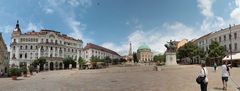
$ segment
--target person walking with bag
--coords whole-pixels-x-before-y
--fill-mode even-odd
[[[208,80],[207,75],[208,75],[208,71],[206,67],[206,64],[204,63],[201,64],[201,69],[199,75],[197,79],[199,84],[200,84],[201,91],[207,91]]]
[[[227,90],[227,85],[228,77],[230,76],[230,72],[229,68],[227,64],[227,61],[223,61],[222,70],[222,80],[223,86],[223,90]]]

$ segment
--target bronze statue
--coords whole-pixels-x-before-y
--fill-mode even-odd
[[[176,41],[169,40],[171,41],[166,43],[168,44],[165,44],[165,46],[167,49],[166,53],[167,52],[176,52],[176,43],[177,45]]]

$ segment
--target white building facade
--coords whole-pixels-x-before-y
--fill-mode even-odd
[[[199,47],[204,49],[204,51],[208,51],[209,49],[209,45],[210,45],[212,41],[216,41],[220,43],[220,45],[224,46],[227,52],[224,54],[229,55],[230,55],[230,50],[232,50],[232,54],[234,54],[232,55],[240,53],[240,25],[235,25],[224,29],[222,29],[218,31],[210,33],[199,38],[194,41]],[[235,57],[234,56],[233,60],[240,60],[240,56],[239,58]],[[227,58],[223,59],[224,60]],[[227,57],[229,57],[228,55]]]
[[[82,40],[76,39],[73,38],[59,32],[53,30],[49,30],[45,29],[38,32],[33,31],[25,33],[22,33],[19,25],[17,21],[15,30],[13,31],[11,44],[10,45],[10,66],[13,65],[18,65],[16,66],[25,65],[30,65],[33,61],[34,60],[41,57],[45,57],[47,59],[47,63],[46,66],[50,66],[52,65],[55,69],[57,65],[58,67],[56,68],[62,67],[63,64],[62,59],[66,57],[71,57],[76,60],[83,54],[81,54],[82,44],[83,44]]]
[[[92,61],[91,60],[92,55],[93,56],[95,57],[99,57],[100,59],[104,59],[105,57],[109,57],[111,59],[120,59],[121,56],[116,52],[106,48],[90,43],[86,43],[88,44],[84,47],[83,52],[84,52],[83,54],[83,58],[88,62]]]

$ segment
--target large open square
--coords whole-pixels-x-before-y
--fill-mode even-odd
[[[42,72],[38,74],[34,74],[34,76],[23,78],[25,77],[20,77],[19,80],[14,81],[9,78],[0,78],[0,85],[1,91],[200,91],[199,85],[194,81],[199,71],[200,67],[197,65],[181,65],[179,66],[171,66],[165,67],[167,66],[159,67],[162,71],[153,71],[153,66],[142,66],[120,67],[112,67],[104,69],[90,70],[82,70],[80,71],[75,69],[73,70],[62,70],[54,71]],[[209,80],[208,89],[210,91],[221,91],[222,86],[221,79],[221,72],[220,67],[215,73],[212,67],[208,67],[209,74],[208,76]],[[240,78],[236,75],[240,74],[240,68],[232,68],[231,71],[233,79],[238,83],[240,82]],[[236,86],[230,79],[229,82],[228,91],[237,91]]]

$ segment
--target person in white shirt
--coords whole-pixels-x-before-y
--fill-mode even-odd
[[[207,91],[208,80],[207,75],[208,75],[208,71],[206,67],[206,64],[204,63],[201,64],[201,69],[199,75],[201,77],[205,77],[204,81],[200,84],[201,90],[202,91]]]
[[[73,70],[72,69],[72,64],[69,64],[69,69]]]
[[[223,90],[226,90],[227,88],[227,84],[228,78],[230,75],[229,66],[228,68],[227,61],[223,61],[222,70],[222,80],[223,86]]]

